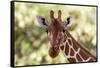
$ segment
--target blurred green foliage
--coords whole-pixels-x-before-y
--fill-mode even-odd
[[[69,16],[73,16],[74,17],[73,24],[71,27],[71,29],[69,31],[74,38],[81,44],[87,48],[92,54],[96,55],[96,8],[94,7],[79,6],[65,5],[61,5],[47,4],[29,3],[15,2],[15,23],[14,21],[15,27],[15,63],[17,66],[24,65],[31,65],[48,64],[64,63],[68,63],[68,62],[62,53],[61,51],[59,55],[59,56],[54,59],[51,58],[48,54],[49,43],[48,39],[47,34],[44,29],[38,26],[39,25],[36,20],[36,16],[38,15],[46,17],[48,20],[49,18],[49,12],[50,10],[54,10],[55,12],[55,16],[57,16],[57,14],[56,14],[59,9],[62,10],[62,18],[63,20]]]

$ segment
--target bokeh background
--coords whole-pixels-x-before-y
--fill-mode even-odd
[[[83,46],[87,48],[92,54],[96,56],[96,7],[80,6],[70,5],[66,5],[48,4],[30,3],[19,2],[15,2],[14,6],[15,10],[15,17],[14,21],[15,20],[14,24],[15,24],[14,30],[15,30],[15,49],[15,65],[19,66],[28,65],[32,65],[49,64],[65,63],[69,63],[66,59],[64,55],[60,52],[59,56],[58,56],[54,59],[53,59],[48,55],[49,43],[47,36],[47,34],[45,30],[39,26],[38,21],[37,23],[36,17],[37,15],[42,16],[43,16],[47,19],[49,19],[49,14],[50,10],[54,10],[55,14],[55,18],[57,15],[57,13],[59,9],[62,10],[62,18],[64,21],[67,17],[71,16],[75,18],[73,19],[72,23],[73,23],[69,31],[74,38]]]

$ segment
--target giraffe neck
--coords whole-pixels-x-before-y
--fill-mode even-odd
[[[61,45],[60,46],[61,49],[68,60],[68,61],[72,63],[73,62],[83,62],[96,61],[96,58],[91,54],[77,42],[76,41],[70,34],[67,30],[65,33],[64,31],[64,40],[63,40]]]

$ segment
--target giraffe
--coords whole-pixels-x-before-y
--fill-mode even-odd
[[[71,35],[68,31],[68,27],[72,26],[70,25],[71,21],[71,17],[68,17],[65,22],[65,23],[62,21],[61,16],[62,13],[60,9],[58,12],[58,18],[55,18],[54,16],[54,12],[52,9],[50,12],[50,20],[49,24],[48,22],[45,18],[41,16],[37,16],[37,19],[40,24],[41,24],[43,28],[45,28],[48,34],[48,38],[50,43],[50,46],[48,51],[51,58],[54,58],[58,56],[60,51],[62,51],[67,60],[71,63],[78,62],[89,62],[96,61],[96,57],[92,55],[89,51],[78,43]]]

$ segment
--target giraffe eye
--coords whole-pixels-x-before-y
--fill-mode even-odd
[[[47,34],[48,34],[48,30],[46,29]]]
[[[63,29],[63,32],[65,32],[65,29]]]

